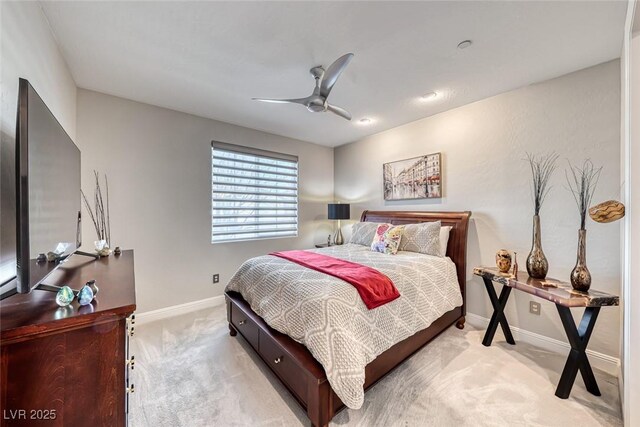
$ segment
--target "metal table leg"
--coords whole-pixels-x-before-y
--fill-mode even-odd
[[[597,396],[602,396],[599,389],[586,353],[586,349],[597,319],[601,307],[587,307],[582,317],[579,327],[577,327],[572,316],[569,308],[561,305],[556,305],[571,347],[571,350],[568,357],[557,388],[555,395],[560,398],[564,399],[568,398],[579,369],[585,384],[588,391]]]
[[[515,341],[511,333],[504,311],[507,302],[512,288],[504,285],[498,298],[493,283],[490,279],[482,277],[492,305],[494,309],[494,312],[492,316],[483,340],[483,345],[490,347],[499,323],[507,340],[509,344],[515,345]]]

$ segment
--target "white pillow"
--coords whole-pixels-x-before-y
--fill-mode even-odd
[[[450,233],[452,226],[441,226],[440,231],[440,249],[441,257],[446,257],[447,246]]]

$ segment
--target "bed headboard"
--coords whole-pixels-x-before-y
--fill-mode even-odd
[[[361,222],[379,222],[390,223],[396,225],[436,221],[440,220],[443,226],[452,226],[447,249],[447,256],[456,264],[458,280],[463,298],[463,315],[466,314],[466,258],[467,240],[468,222],[471,215],[471,211],[453,212],[431,212],[409,211],[370,211],[366,210],[362,213]]]

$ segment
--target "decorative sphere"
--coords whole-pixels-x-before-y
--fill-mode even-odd
[[[90,286],[86,285],[80,290],[80,291],[78,295],[78,300],[80,305],[82,306],[90,304],[94,297],[94,295],[93,291]]]
[[[61,307],[66,307],[72,302],[74,298],[74,294],[72,289],[68,286],[62,286],[59,290],[56,295],[56,303]]]

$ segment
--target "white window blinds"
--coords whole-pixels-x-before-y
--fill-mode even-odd
[[[294,156],[212,141],[212,243],[269,238],[297,236],[298,224],[298,158]]]

